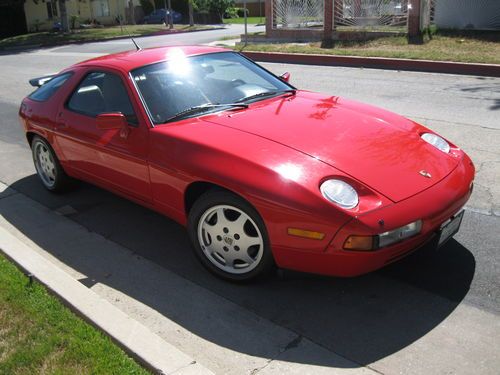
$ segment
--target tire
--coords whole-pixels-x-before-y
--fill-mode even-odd
[[[229,281],[240,282],[245,282],[268,275],[274,267],[274,261],[271,251],[267,232],[263,221],[258,213],[250,204],[234,194],[225,191],[211,190],[198,198],[189,213],[188,220],[188,230],[195,254],[204,266],[215,275]]]
[[[67,190],[71,183],[71,179],[66,174],[61,166],[59,161],[55,153],[49,143],[44,139],[39,136],[34,136],[31,145],[33,160],[37,174],[44,187],[51,192],[62,192]]]

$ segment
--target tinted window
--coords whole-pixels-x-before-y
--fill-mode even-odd
[[[104,72],[92,72],[85,77],[72,95],[68,103],[67,107],[71,110],[90,116],[94,117],[102,113],[120,112],[125,115],[129,123],[133,124],[137,124],[138,122],[125,87],[121,79],[115,74]]]
[[[38,101],[45,101],[49,99],[67,80],[73,73],[69,72],[54,77],[40,87],[31,94],[30,93],[29,98]]]

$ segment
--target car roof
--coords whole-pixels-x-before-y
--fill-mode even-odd
[[[121,70],[127,72],[142,66],[154,63],[168,60],[173,56],[183,55],[187,57],[191,56],[198,55],[222,52],[229,52],[230,50],[224,48],[207,46],[170,46],[166,47],[160,47],[129,51],[107,55],[91,59],[76,64],[73,66],[96,66],[109,67]],[[131,40],[131,45],[133,45]]]

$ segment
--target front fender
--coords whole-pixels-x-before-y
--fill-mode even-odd
[[[325,200],[318,189],[323,178],[338,173],[334,168],[318,160],[283,145],[249,134],[217,125],[191,119],[174,124],[158,126],[151,130],[150,170],[152,191],[154,201],[163,207],[167,214],[185,224],[184,194],[190,184],[201,181],[220,186],[241,196],[254,206],[265,222],[272,246],[291,248],[298,248],[304,251],[323,252],[338,229],[352,218],[352,214],[338,208]],[[315,240],[291,236],[286,233],[289,227],[325,233],[323,240]]]

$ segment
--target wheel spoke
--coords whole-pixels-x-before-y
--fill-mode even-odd
[[[243,261],[249,265],[253,264],[255,261],[256,260],[251,257],[250,256],[245,250],[238,259],[242,260]]]
[[[238,218],[235,221],[231,222],[230,223],[231,228],[233,233],[243,233],[245,224],[248,220],[248,217],[244,214],[240,214]]]
[[[240,247],[243,249],[247,250],[252,246],[261,245],[262,243],[262,241],[260,237],[251,237],[245,234],[243,234],[239,242],[241,245]]]
[[[217,228],[214,226],[212,226],[208,224],[205,226],[205,230],[209,233],[213,240],[217,237],[218,233]]]
[[[214,258],[220,260],[218,261],[225,263],[223,264],[227,264],[227,263],[226,259],[219,253],[214,251],[211,254]]]
[[[224,208],[220,208],[216,210],[217,220],[216,226],[222,230],[223,227],[227,227],[229,224],[230,223],[226,217],[225,214]]]

